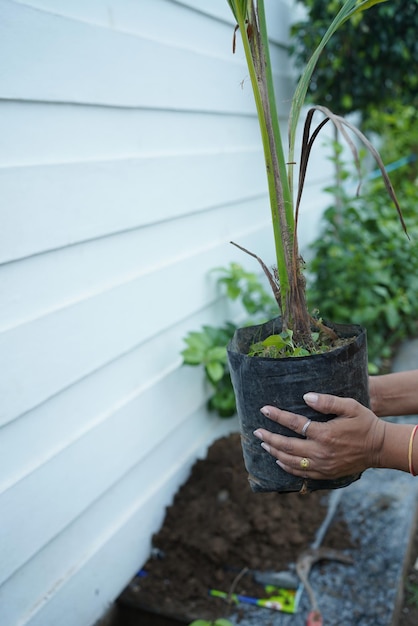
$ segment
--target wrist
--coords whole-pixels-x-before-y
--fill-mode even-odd
[[[417,423],[412,429],[409,441],[408,452],[408,464],[409,472],[412,476],[416,476],[417,472],[415,468],[414,457],[414,441],[416,433],[418,429],[418,425]]]
[[[379,451],[377,460],[378,464],[376,467],[395,469],[409,472],[409,449],[413,427],[406,424],[399,424],[388,422],[381,420],[384,427],[382,444]],[[414,469],[418,464],[415,454],[414,446],[413,445],[411,451]]]

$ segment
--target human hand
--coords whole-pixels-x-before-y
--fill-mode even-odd
[[[274,457],[279,466],[289,473],[306,478],[321,480],[326,479],[333,479],[361,472],[370,467],[379,467],[385,432],[386,423],[378,418],[374,413],[353,399],[323,394],[309,393],[304,396],[305,403],[322,414],[333,414],[338,416],[325,423],[311,422],[306,431],[306,438],[289,437],[273,433],[264,429],[257,429],[253,434],[263,441],[262,447]],[[300,434],[307,421],[306,417],[266,405],[260,411],[268,418]],[[302,459],[309,462],[301,465]]]

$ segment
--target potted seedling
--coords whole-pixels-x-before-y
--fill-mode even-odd
[[[246,250],[259,261],[269,281],[278,305],[278,317],[262,325],[238,329],[228,347],[228,358],[240,424],[244,458],[253,491],[305,491],[342,487],[359,478],[358,474],[331,481],[316,481],[293,476],[281,470],[270,456],[262,452],[252,432],[260,426],[287,435],[295,434],[266,419],[259,410],[268,403],[304,415],[312,420],[323,421],[333,418],[315,412],[303,402],[304,392],[315,391],[354,398],[366,406],[369,402],[366,335],[364,329],[356,325],[336,325],[310,313],[306,300],[303,264],[298,250],[297,229],[299,209],[308,162],[313,143],[326,123],[330,121],[348,144],[360,174],[359,156],[352,136],[362,143],[374,157],[380,169],[388,193],[395,205],[404,228],[400,207],[380,156],[368,139],[352,123],[322,106],[314,106],[307,112],[300,152],[296,157],[295,144],[296,131],[311,77],[320,54],[335,31],[349,18],[383,0],[346,0],[308,62],[294,92],[289,115],[288,144],[286,151],[280,132],[270,59],[264,0],[228,0],[237,23],[234,35],[234,46],[238,31],[243,46],[254,95],[263,144],[276,255],[276,268],[271,272],[257,255]],[[296,158],[299,162],[298,185],[294,190]],[[315,127],[313,119],[316,111],[323,115]]]

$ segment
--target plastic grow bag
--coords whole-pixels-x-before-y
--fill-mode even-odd
[[[240,428],[244,461],[252,490],[263,492],[272,491],[281,492],[308,491],[345,487],[360,478],[360,474],[329,480],[314,480],[294,476],[286,472],[275,463],[275,459],[261,448],[259,440],[252,434],[255,429],[262,428],[288,436],[300,436],[292,431],[263,416],[260,410],[266,404],[306,416],[313,421],[325,422],[336,416],[318,413],[304,403],[303,395],[310,391],[354,398],[366,407],[370,406],[367,361],[367,342],[365,329],[357,325],[334,324],[327,321],[327,325],[343,338],[353,337],[353,341],[323,354],[277,359],[248,356],[249,347],[256,341],[261,341],[272,334],[281,333],[281,318],[276,318],[264,324],[237,329],[227,348],[230,372],[235,394]]]

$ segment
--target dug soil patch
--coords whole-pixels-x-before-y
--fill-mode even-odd
[[[239,435],[235,433],[216,441],[209,449],[206,458],[196,462],[187,481],[179,490],[172,505],[168,507],[163,525],[153,538],[153,555],[119,599],[122,604],[144,608],[152,613],[177,619],[186,623],[197,618],[213,619],[227,616],[231,610],[237,611],[236,605],[228,604],[225,600],[209,596],[208,589],[214,589],[257,597],[265,597],[265,589],[254,582],[252,571],[289,571],[294,574],[294,566],[298,557],[313,541],[316,533],[327,512],[328,491],[318,491],[305,495],[298,494],[254,493],[250,489],[243,461]],[[336,517],[332,522],[322,545],[342,550],[352,546],[348,528],[342,518]]]

